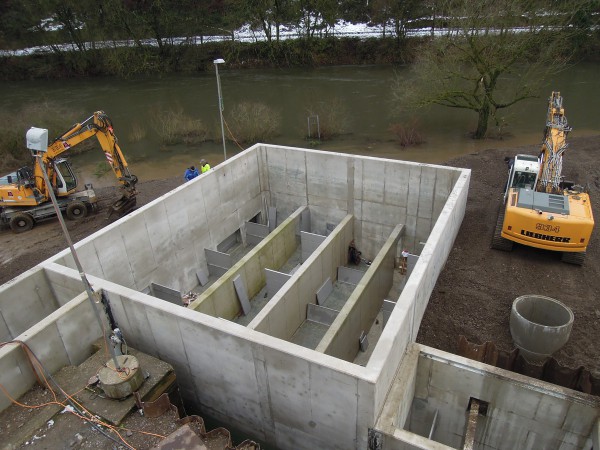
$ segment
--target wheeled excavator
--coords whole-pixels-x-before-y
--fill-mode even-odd
[[[33,167],[23,167],[7,177],[8,183],[0,185],[0,220],[9,226],[14,232],[19,233],[30,230],[37,221],[55,216],[56,212],[50,200],[50,188],[54,191],[60,210],[68,219],[75,220],[85,218],[90,210],[97,210],[97,198],[92,186],[87,183],[84,190],[77,191],[77,179],[68,161],[61,156],[77,145],[90,138],[95,137],[100,145],[110,166],[121,186],[121,196],[110,207],[109,215],[115,214],[123,215],[131,211],[135,206],[137,193],[136,189],[137,177],[131,174],[124,156],[118,144],[110,118],[102,111],[98,111],[82,122],[75,124],[67,131],[50,143],[41,158],[33,158]],[[45,166],[51,186],[46,186],[40,162]]]
[[[520,154],[509,160],[508,178],[492,241],[491,248],[510,251],[515,243],[547,250],[562,252],[562,258],[564,262],[580,265],[584,262],[586,252],[594,226],[594,220],[589,195],[583,187],[564,180],[562,173],[562,164],[563,156],[568,147],[566,140],[568,134],[572,129],[568,124],[564,111],[562,98],[559,92],[552,92],[549,102],[542,146],[539,156]]]

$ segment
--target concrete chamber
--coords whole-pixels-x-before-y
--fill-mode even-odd
[[[558,301],[548,297],[536,295],[524,295],[515,299],[512,306],[510,318],[510,331],[515,344],[526,358],[533,362],[544,360],[562,347],[568,341],[573,324],[574,316],[570,308]]]

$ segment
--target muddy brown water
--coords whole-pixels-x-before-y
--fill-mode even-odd
[[[492,147],[512,147],[540,143],[544,125],[548,96],[552,90],[561,90],[568,119],[578,136],[600,133],[600,122],[594,112],[600,93],[600,63],[586,63],[577,65],[556,75],[540,92],[540,97],[522,102],[502,112],[508,134],[503,140],[472,141],[467,133],[475,127],[477,116],[472,112],[440,107],[431,107],[395,115],[391,89],[395,76],[408,76],[407,68],[386,66],[345,66],[305,69],[233,70],[222,64],[219,69],[226,118],[231,108],[242,102],[261,102],[275,110],[281,119],[279,134],[268,143],[305,147],[313,145],[306,140],[310,111],[334,109],[344,126],[345,134],[313,146],[318,149],[422,162],[438,163],[453,157]],[[43,101],[86,112],[83,117],[73,116],[73,122],[81,121],[94,111],[102,109],[113,119],[115,130],[132,171],[142,180],[159,179],[183,174],[187,166],[198,163],[201,158],[207,158],[213,166],[225,160],[220,135],[216,73],[204,73],[193,76],[174,76],[126,80],[99,78],[80,80],[64,80],[9,82],[0,85],[0,109],[11,111],[27,103]],[[159,140],[156,117],[169,111],[180,111],[203,122],[216,139],[197,145],[164,146]],[[114,178],[109,175],[99,177],[95,173],[104,156],[98,151],[71,158],[82,182],[90,182],[99,187],[114,184]],[[413,121],[418,120],[418,128],[425,141],[422,145],[405,149],[400,147],[389,130],[391,124]],[[229,140],[225,148],[228,158],[240,151],[239,147]],[[145,130],[145,137],[136,141],[132,140],[131,133],[135,127]],[[50,136],[55,136],[64,130],[49,130]],[[40,127],[45,124],[30,124]]]

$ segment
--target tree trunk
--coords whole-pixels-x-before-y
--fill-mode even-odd
[[[478,121],[477,128],[473,135],[473,139],[483,139],[487,132],[489,116],[490,116],[490,106],[489,99],[485,98],[481,107],[478,111]]]

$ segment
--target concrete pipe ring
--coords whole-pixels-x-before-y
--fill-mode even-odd
[[[574,319],[572,310],[559,301],[548,297],[537,295],[524,295],[515,299],[511,308],[510,323],[510,331],[514,342],[525,358],[533,362],[539,362],[546,359],[565,345],[569,338]]]

